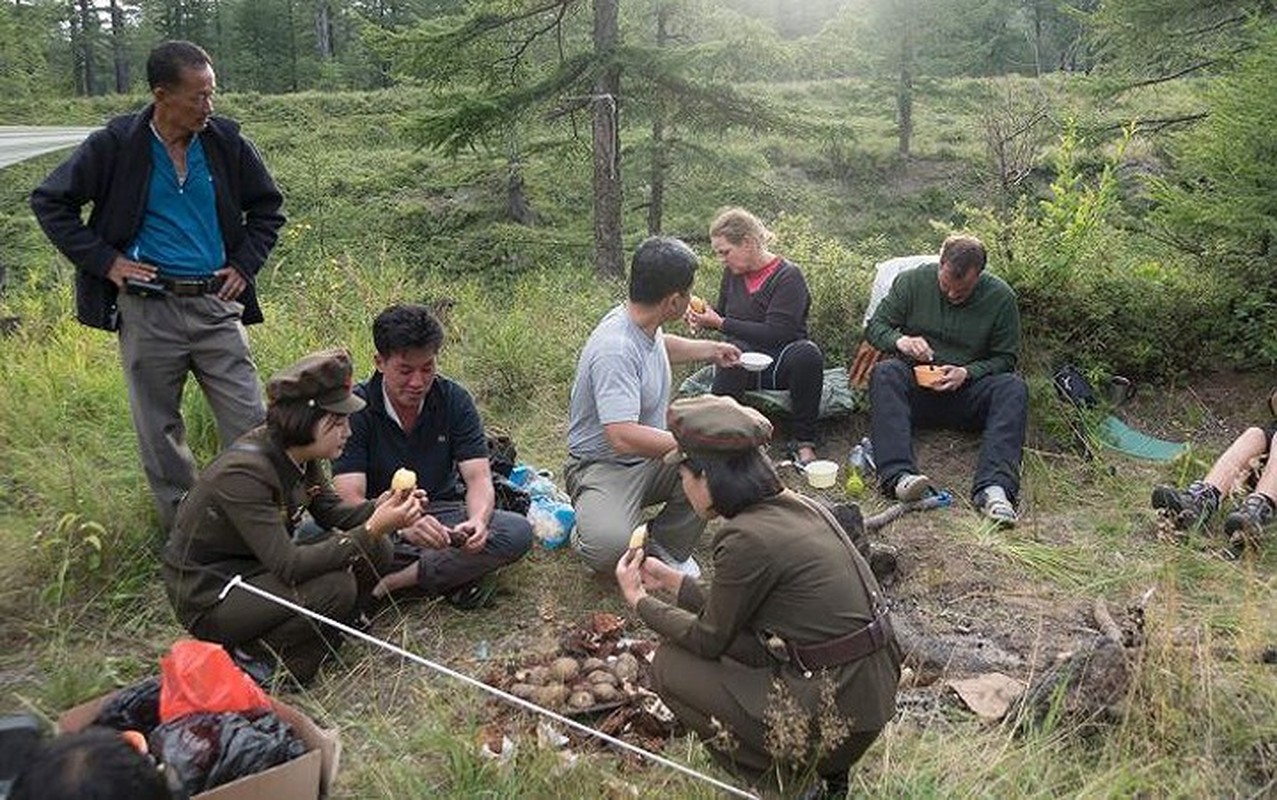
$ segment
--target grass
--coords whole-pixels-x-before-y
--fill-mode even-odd
[[[918,797],[1259,796],[1272,790],[1277,767],[1277,680],[1257,655],[1277,641],[1273,547],[1240,563],[1220,561],[1200,532],[1181,544],[1161,534],[1146,505],[1149,485],[1197,475],[1258,406],[1233,396],[1175,389],[1136,398],[1130,416],[1202,442],[1187,458],[1159,468],[1104,454],[1089,462],[1072,453],[1042,365],[1029,360],[1033,429],[1024,472],[1024,524],[1011,533],[981,524],[966,505],[897,522],[882,534],[905,554],[905,580],[893,591],[944,632],[974,625],[1044,662],[1088,635],[1081,609],[1103,596],[1115,613],[1150,587],[1155,590],[1131,699],[1118,723],[1101,737],[1081,738],[1067,721],[1020,737],[1006,725],[981,726],[932,687],[933,716],[905,715],[885,731],[852,778],[858,793]],[[400,90],[373,94],[226,97],[221,108],[245,122],[287,192],[290,222],[261,280],[267,323],[249,329],[252,349],[264,376],[319,346],[348,345],[361,375],[371,369],[370,317],[398,300],[452,301],[442,370],[472,389],[489,424],[512,432],[525,461],[558,471],[562,462],[567,395],[578,349],[600,315],[623,296],[622,285],[598,280],[589,268],[588,163],[551,128],[532,130],[525,177],[543,226],[522,230],[495,223],[504,160],[481,152],[452,161],[415,149],[400,135],[420,95]],[[0,703],[50,716],[78,701],[155,672],[159,655],[179,635],[157,575],[153,511],[137,459],[114,337],[77,326],[71,313],[70,268],[44,243],[21,198],[57,158],[49,157],[0,172],[0,219],[11,283],[0,310],[24,320],[16,336],[0,339],[0,655]],[[896,161],[888,98],[878,87],[841,81],[756,87],[848,129],[843,145],[718,133],[698,142],[708,154],[679,170],[667,213],[670,230],[697,240],[717,206],[742,202],[775,223],[782,251],[803,266],[817,299],[812,326],[835,363],[850,350],[876,259],[935,247],[936,227],[961,220],[953,201],[989,201],[979,119],[992,88],[969,80],[921,88],[914,160]],[[537,743],[531,719],[501,713],[480,693],[375,649],[354,645],[296,702],[343,735],[338,797],[476,797],[714,796],[691,779],[577,742],[573,768]],[[595,609],[626,615],[619,598],[597,585],[566,551],[537,551],[505,573],[497,610],[467,615],[435,602],[407,604],[378,620],[378,635],[477,677],[512,658],[553,649],[563,628]],[[1049,94],[1057,111],[1091,125],[1191,103],[1191,96],[1160,94],[1100,101],[1075,83],[1013,83],[1008,91]],[[9,120],[92,122],[134,102],[117,100],[6,109]],[[925,439],[923,451],[963,493],[975,449]],[[194,449],[203,463],[217,450],[214,422],[194,389],[185,405]],[[519,743],[513,767],[504,767],[477,755],[476,737],[494,719]],[[702,744],[686,738],[670,741],[664,754],[697,769],[713,770]],[[832,442],[858,441],[867,421],[860,417],[830,426]],[[640,237],[642,209],[627,202],[627,241]],[[712,296],[718,271],[706,260],[696,290]],[[631,187],[642,174],[626,166]]]

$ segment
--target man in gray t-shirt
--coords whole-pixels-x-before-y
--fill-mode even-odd
[[[568,442],[569,458],[563,475],[578,518],[572,544],[594,571],[610,575],[627,548],[631,532],[642,520],[644,507],[664,503],[664,507],[649,523],[649,551],[686,570],[696,571],[691,552],[704,527],[683,496],[677,466],[663,464],[662,456],[677,446],[665,424],[671,389],[671,363],[710,359],[722,367],[739,363],[740,350],[722,341],[690,339],[662,333],[661,324],[682,318],[686,310],[697,264],[695,253],[679,239],[651,237],[639,245],[632,260],[627,301],[609,312],[600,322],[581,351],[570,400]]]

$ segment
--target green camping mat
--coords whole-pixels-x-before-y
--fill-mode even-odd
[[[1138,458],[1162,462],[1171,461],[1187,449],[1187,444],[1162,440],[1133,429],[1115,416],[1109,415],[1102,420],[1097,427],[1096,433],[1100,441],[1107,446],[1125,454]]]
[[[824,370],[822,392],[818,415],[820,419],[839,416],[867,409],[868,403],[867,392],[850,388],[847,371],[843,366]],[[789,414],[793,411],[788,390],[772,390],[758,389],[745,391],[744,401],[766,414]],[[713,380],[713,364],[696,371],[681,383],[678,393],[681,398],[709,393]]]

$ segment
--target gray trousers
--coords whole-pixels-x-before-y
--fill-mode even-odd
[[[241,322],[242,306],[211,294],[191,297],[139,297],[121,293],[118,299],[120,315],[119,346],[142,465],[164,530],[170,530],[178,503],[196,480],[197,466],[186,441],[186,431],[180,408],[188,373],[195,375],[216,421],[222,448],[228,447],[239,436],[264,422],[265,412],[256,368],[251,358],[245,329]]]
[[[706,524],[691,508],[682,490],[678,466],[665,464],[661,459],[650,459],[635,465],[623,465],[602,461],[586,461],[569,458],[564,473],[566,486],[576,513],[572,545],[595,572],[612,573],[621,556],[627,549],[631,533],[643,520],[645,507],[664,503],[663,509],[648,523],[649,537],[673,559],[681,561],[690,556]]]

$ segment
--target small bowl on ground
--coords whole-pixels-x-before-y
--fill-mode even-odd
[[[773,358],[767,354],[756,352],[746,352],[741,354],[740,359],[740,363],[741,367],[748,371],[755,372],[761,371],[769,367],[773,363]]]
[[[819,489],[828,488],[835,486],[839,464],[834,461],[821,459],[809,462],[802,468],[810,487]]]
[[[929,389],[933,388],[936,384],[944,378],[945,372],[942,367],[932,364],[919,364],[913,367],[916,382],[920,387]]]

